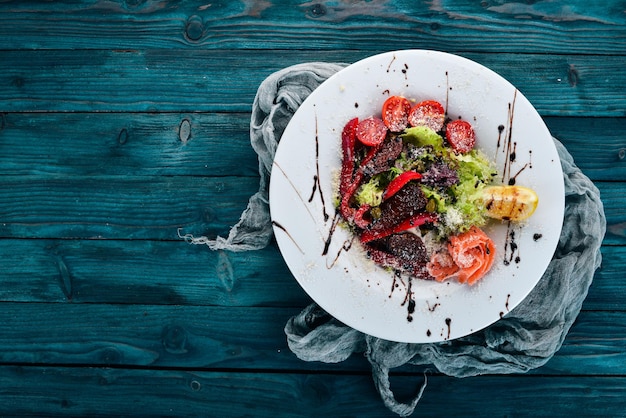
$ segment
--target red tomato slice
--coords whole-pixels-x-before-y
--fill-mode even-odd
[[[402,132],[408,125],[408,117],[411,107],[409,100],[401,96],[390,96],[384,103],[382,109],[382,120],[391,132]]]
[[[374,117],[370,117],[360,121],[356,128],[356,135],[360,142],[367,146],[375,146],[382,143],[387,135],[388,129],[381,119]]]
[[[475,145],[475,133],[470,123],[463,120],[454,120],[447,124],[446,131],[446,138],[453,150],[459,153],[466,153],[472,150]]]
[[[443,127],[445,119],[445,110],[439,102],[432,100],[426,100],[428,101],[423,101],[415,105],[411,110],[408,117],[408,121],[411,126],[425,126],[438,133]]]

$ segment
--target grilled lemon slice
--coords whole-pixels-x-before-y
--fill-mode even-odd
[[[533,214],[537,207],[538,203],[538,196],[532,189],[521,186],[504,186],[492,186],[486,187],[483,191],[483,199],[486,210],[489,217],[502,220],[521,221],[527,219]]]

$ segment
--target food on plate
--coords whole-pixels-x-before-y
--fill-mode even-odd
[[[519,186],[493,185],[497,172],[492,162],[476,146],[476,136],[471,123],[462,119],[448,120],[443,106],[435,100],[424,100],[412,106],[409,100],[401,96],[391,96],[382,104],[381,117],[373,116],[361,120],[354,118],[345,125],[342,134],[342,162],[337,201],[338,210],[345,222],[354,232],[370,258],[380,265],[408,273],[414,277],[441,281],[452,280],[473,285],[491,269],[495,258],[495,247],[492,241],[480,228],[493,218],[509,221],[521,221],[531,216],[537,205],[537,196],[533,190]]]
[[[474,226],[467,231],[458,235],[454,235],[449,238],[446,250],[433,253],[427,266],[428,271],[435,280],[442,281],[454,277],[461,283],[474,284],[489,271],[495,259],[495,252],[492,241],[482,230]]]
[[[487,210],[487,215],[492,218],[505,220],[520,221],[528,219],[533,214],[537,207],[538,203],[538,197],[534,190],[522,186],[512,185],[502,185],[498,186],[489,186],[483,190],[483,197],[484,204]]]

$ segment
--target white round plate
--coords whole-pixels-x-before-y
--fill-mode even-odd
[[[275,156],[270,183],[270,208],[276,239],[287,265],[299,283],[315,302],[340,321],[364,333],[391,341],[421,343],[450,340],[471,334],[497,321],[524,299],[540,279],[552,258],[561,232],[564,210],[564,185],[560,160],[548,129],[533,106],[514,86],[494,72],[470,60],[442,52],[419,50],[403,50],[372,56],[347,67],[334,75],[321,85],[302,103],[285,130]],[[341,163],[341,131],[349,119],[380,115],[382,104],[389,95],[401,95],[416,101],[431,99],[441,102],[452,119],[460,117],[473,123],[479,148],[495,161],[504,184],[514,177],[516,184],[533,188],[539,196],[539,205],[533,216],[522,224],[494,221],[483,228],[496,244],[497,258],[492,269],[478,284],[471,286],[450,282],[443,283],[398,277],[369,260],[348,230],[336,225],[339,217],[335,210],[335,196]]]

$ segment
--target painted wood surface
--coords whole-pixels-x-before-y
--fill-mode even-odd
[[[89,112],[136,111],[145,112],[249,112],[259,83],[273,72],[293,64],[322,60],[329,62],[353,62],[384,50],[379,49],[368,51],[350,49],[326,51],[279,50],[260,55],[258,50],[188,50],[166,49],[130,50],[9,50],[3,51],[0,63],[0,85],[4,86],[0,101],[0,112],[63,112],[72,111]],[[563,55],[536,53],[499,54],[450,50],[497,71],[517,87],[544,116],[625,116],[626,99],[622,93],[626,88],[623,67],[626,61],[623,55]]]
[[[294,2],[284,1],[226,1],[86,0],[78,2],[0,1],[0,416],[394,416],[383,406],[373,384],[367,360],[359,354],[338,365],[299,361],[288,349],[283,330],[286,320],[311,302],[292,277],[274,243],[259,252],[231,253],[190,245],[179,238],[179,232],[211,236],[226,235],[259,185],[257,158],[249,143],[250,110],[259,83],[272,72],[293,64],[315,61],[352,62],[382,51],[412,48],[437,49],[460,54],[490,67],[515,84],[538,109],[554,136],[568,148],[579,166],[600,188],[608,222],[602,261],[580,315],[557,354],[543,367],[527,374],[456,379],[432,373],[415,416],[624,416],[626,385],[626,194],[626,4],[622,1],[425,1],[393,0]],[[393,387],[401,398],[414,394],[424,378],[422,368],[408,365],[394,370]]]
[[[56,5],[45,1],[27,2],[12,1],[0,3],[0,37],[8,49],[143,49],[160,48],[216,50],[229,49],[302,49],[323,51],[340,49],[377,50],[405,49],[414,47],[444,50],[474,50],[506,53],[531,51],[560,54],[565,52],[610,55],[623,51],[623,40],[626,34],[623,0],[611,0],[602,2],[560,1],[511,2],[500,0],[438,0],[302,1],[294,2],[286,0],[259,1],[249,0],[212,2],[141,0],[104,1],[90,0]]]
[[[350,375],[322,373],[306,374],[298,373],[264,374],[224,371],[153,370],[136,369],[8,366],[0,368],[0,396],[7,399],[0,407],[0,412],[23,415],[48,414],[63,416],[139,416],[274,416],[296,417],[343,416],[376,417],[393,416],[380,404],[366,401],[377,397],[370,377],[365,374]],[[468,380],[428,375],[431,396],[425,396],[419,405],[419,412],[425,416],[438,416],[444,411],[459,411],[454,414],[461,417],[482,416],[524,416],[553,417],[556,410],[566,416],[620,416],[625,406],[623,394],[626,389],[624,377],[539,377],[483,376]],[[394,378],[394,384],[400,387],[404,396],[412,394],[423,378],[416,383],[412,377],[400,375]],[[490,396],[488,403],[482,396],[476,396],[477,390]],[[14,386],[6,389],[6,381]],[[37,404],[31,404],[36,396]]]

